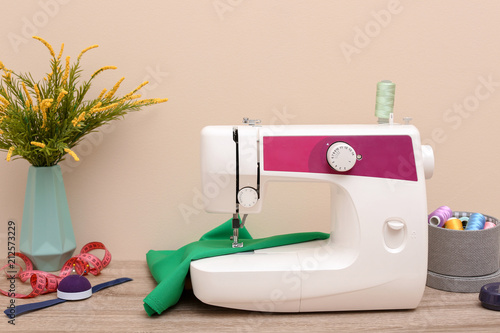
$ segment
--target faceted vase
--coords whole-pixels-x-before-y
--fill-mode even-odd
[[[60,165],[48,167],[38,167],[30,166],[28,174],[20,238],[20,251],[30,258],[38,270],[47,271],[55,271],[60,270],[66,261],[70,259],[76,247],[75,238],[71,220]]]

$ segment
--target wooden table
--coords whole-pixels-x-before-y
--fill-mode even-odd
[[[15,318],[15,326],[8,324],[8,319],[5,315],[0,323],[0,332],[274,332],[316,332],[377,331],[382,332],[427,331],[438,332],[443,331],[496,332],[500,331],[500,312],[483,309],[479,302],[477,293],[452,293],[426,288],[424,296],[418,308],[413,310],[315,313],[302,313],[290,314],[250,312],[214,307],[202,303],[195,298],[191,291],[186,290],[179,303],[159,316],[148,317],[143,308],[143,299],[156,285],[144,261],[130,262],[113,261],[99,276],[89,276],[92,285],[122,277],[131,277],[132,281],[100,291],[87,300],[68,302],[38,311],[24,314]],[[16,305],[56,298],[54,293],[27,300],[16,299]],[[0,299],[2,310],[8,306],[10,299],[2,295]],[[27,292],[29,286],[18,281],[18,292]]]

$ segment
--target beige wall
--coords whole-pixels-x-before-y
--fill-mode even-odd
[[[1,22],[0,59],[9,68],[31,72],[40,78],[48,69],[49,56],[45,48],[29,36],[38,34],[58,48],[64,41],[66,54],[74,57],[85,47],[98,43],[100,47],[87,53],[82,62],[86,76],[103,65],[117,65],[118,70],[101,74],[93,93],[110,87],[122,76],[127,77],[119,91],[128,92],[145,79],[151,82],[148,90],[143,91],[145,97],[169,97],[169,102],[132,114],[91,136],[75,150],[82,157],[80,162],[63,162],[62,166],[78,247],[92,240],[104,241],[116,259],[143,259],[148,250],[175,249],[195,239],[230,216],[208,214],[199,209],[199,132],[204,125],[239,124],[242,117],[260,118],[266,124],[331,124],[374,123],[375,86],[379,80],[390,79],[397,83],[395,110],[396,122],[409,115],[420,130],[424,143],[433,144],[436,160],[435,176],[427,182],[429,211],[445,203],[456,210],[471,210],[500,217],[497,189],[500,180],[498,147],[500,115],[500,1],[313,1],[283,0],[129,1],[96,1],[40,0],[4,2]],[[248,217],[249,230],[257,236],[296,231],[329,230],[329,189],[324,185],[276,184],[270,188],[262,215]],[[20,231],[28,164],[20,160],[0,163],[0,222],[15,217]],[[6,222],[2,224],[0,253],[6,253]]]

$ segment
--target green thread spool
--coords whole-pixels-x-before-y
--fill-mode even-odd
[[[395,94],[395,84],[388,80],[384,80],[377,83],[376,103],[375,110],[375,116],[378,117],[378,123],[386,123],[389,121],[390,115],[393,111],[394,102]]]

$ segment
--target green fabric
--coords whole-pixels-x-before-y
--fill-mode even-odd
[[[149,268],[158,285],[144,300],[144,307],[148,315],[159,314],[177,303],[181,296],[184,286],[185,279],[189,271],[191,260],[260,249],[273,247],[309,241],[328,238],[329,234],[317,232],[288,234],[259,239],[253,239],[245,228],[241,228],[239,232],[239,239],[244,242],[244,247],[240,248],[232,248],[229,238],[233,233],[232,224],[232,220],[230,220],[202,236],[200,240],[189,244],[177,250],[156,251],[150,250],[146,256]]]

